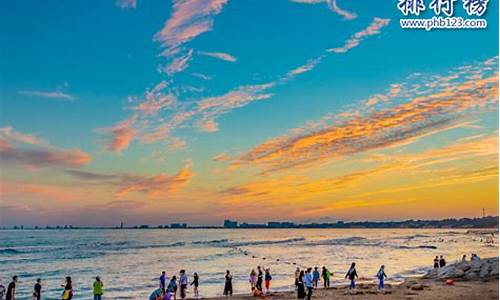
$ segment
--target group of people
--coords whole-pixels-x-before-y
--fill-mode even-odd
[[[472,252],[470,259],[470,261],[475,261],[480,260],[480,258],[477,254],[473,253]],[[462,261],[466,261],[467,259],[466,255],[464,254],[462,258]]]
[[[295,284],[297,292],[297,299],[306,299],[310,300],[312,296],[314,289],[318,288],[318,283],[321,277],[323,281],[323,287],[326,288],[330,287],[330,278],[334,275],[323,265],[321,275],[319,272],[318,267],[314,267],[314,272],[312,267],[310,267],[304,270],[300,270],[300,268],[297,268],[295,274]],[[350,267],[344,277],[346,279],[350,279],[349,290],[355,289],[356,285],[355,282],[358,277],[355,261],[354,263],[353,261]],[[382,265],[376,275],[379,281],[378,285],[379,289],[384,289],[384,281],[387,277],[385,271],[385,267],[386,266]]]
[[[270,293],[270,288],[272,277],[271,273],[270,268],[266,268],[263,273],[261,266],[257,266],[257,271],[254,269],[251,270],[249,278],[249,282],[251,287],[251,291],[254,296],[263,296]],[[264,281],[265,290],[264,291],[262,285]],[[231,295],[232,293],[232,286],[231,288]],[[226,293],[223,294],[227,295]]]
[[[189,283],[189,281],[186,271],[183,269],[179,271],[179,279],[175,274],[168,280],[167,276],[165,271],[163,271],[159,279],[159,288],[153,291],[149,297],[150,300],[166,300],[177,299],[177,291],[179,288],[179,294],[181,299],[186,299],[187,293],[188,285],[194,286],[194,295],[197,299],[198,297],[199,275],[195,272],[193,275],[193,281]]]
[[[16,288],[18,281],[18,276],[16,275],[12,277],[12,281],[8,285],[7,289],[0,283],[0,300],[4,300],[4,294],[6,300],[15,300]],[[72,280],[70,276],[65,277],[65,283],[60,286],[64,288],[61,297],[62,300],[71,300],[73,297],[73,293]],[[103,290],[103,282],[101,281],[99,276],[97,276],[93,284],[93,292],[94,300],[102,300]],[[41,278],[38,278],[34,286],[33,291],[33,300],[40,300],[42,296],[42,285]]]
[[[434,263],[433,267],[436,268],[441,268],[445,266],[446,266],[446,261],[442,255],[440,256],[435,256],[434,261]]]

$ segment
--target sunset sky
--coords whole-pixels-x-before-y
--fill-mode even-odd
[[[0,5],[0,226],[71,224],[75,225],[164,224],[183,221],[193,224],[220,224],[227,218],[250,222],[289,220],[301,222],[348,220],[392,220],[418,218],[471,217],[498,213],[498,1],[490,1],[484,17],[488,22],[488,29],[463,30],[401,30],[398,20],[405,17],[396,7],[397,1],[329,0],[214,0],[28,1],[2,1]],[[467,17],[460,1],[455,2],[455,15]],[[435,16],[428,10],[419,17]]]

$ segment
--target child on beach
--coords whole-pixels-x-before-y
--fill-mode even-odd
[[[193,291],[194,291],[194,295],[197,299],[199,295],[198,293],[199,279],[198,273],[197,275],[196,271],[193,275],[193,280],[190,285],[192,285],[194,286]]]
[[[313,284],[314,288],[317,288],[318,287],[318,283],[320,276],[320,274],[318,270],[318,269],[317,265],[314,269],[313,274]]]
[[[101,281],[99,276],[97,276],[94,283],[93,284],[93,288],[94,300],[100,300],[102,299],[103,291],[103,282]]]
[[[185,299],[188,283],[189,282],[185,270],[180,270],[180,279],[179,277],[180,293],[181,299]]]
[[[270,273],[270,269],[268,267],[265,271],[265,284],[266,294],[269,294],[270,290],[270,283],[272,279],[272,277]]]
[[[349,278],[350,282],[351,280],[349,288],[350,290],[355,288],[355,278],[359,277],[358,276],[355,267],[355,263],[353,262],[350,267],[345,276],[345,278]]]
[[[387,278],[387,276],[385,272],[385,267],[386,266],[382,265],[379,270],[376,276],[379,280],[379,283],[378,288],[380,289],[384,289],[384,278]]]
[[[439,268],[439,259],[437,255],[434,259],[434,266],[432,267],[436,268]]]
[[[250,273],[249,281],[251,285],[251,288],[252,294],[256,288],[257,276],[257,274],[253,268]]]
[[[226,270],[225,280],[224,293],[222,293],[226,296],[232,296],[233,291],[232,286],[232,275],[231,275],[229,270]]]

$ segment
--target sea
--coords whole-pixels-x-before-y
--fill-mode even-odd
[[[225,271],[230,270],[233,275],[234,293],[249,293],[250,288],[248,280],[250,271],[258,266],[270,268],[272,276],[271,291],[293,290],[295,268],[320,267],[326,266],[333,274],[332,285],[343,285],[347,283],[344,276],[351,262],[356,262],[357,270],[361,281],[374,282],[379,267],[383,264],[391,283],[401,282],[407,277],[421,275],[431,269],[435,255],[443,255],[449,264],[475,252],[482,258],[498,256],[498,230],[422,229],[176,229],[79,229],[57,230],[26,230],[0,230],[0,278],[6,287],[13,275],[19,275],[16,299],[30,299],[36,278],[42,278],[43,299],[60,299],[64,277],[72,276],[75,299],[91,299],[93,278],[99,275],[104,283],[104,299],[147,299],[151,292],[158,287],[160,273],[165,270],[168,277],[178,274],[180,269],[185,269],[191,280],[194,271],[200,275],[200,297],[218,296],[223,293]],[[194,296],[190,287],[188,297]]]

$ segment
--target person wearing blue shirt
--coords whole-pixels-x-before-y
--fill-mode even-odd
[[[320,274],[318,270],[318,269],[317,265],[314,269],[313,274],[313,284],[314,288],[317,288],[318,286],[318,282],[320,278]]]
[[[307,294],[307,299],[310,300],[312,296],[313,290],[313,276],[311,272],[312,270],[312,268],[308,268],[305,275],[305,285],[308,291]]]
[[[161,276],[160,277],[160,288],[161,288],[164,293],[166,289],[166,275],[165,271],[163,271]]]

